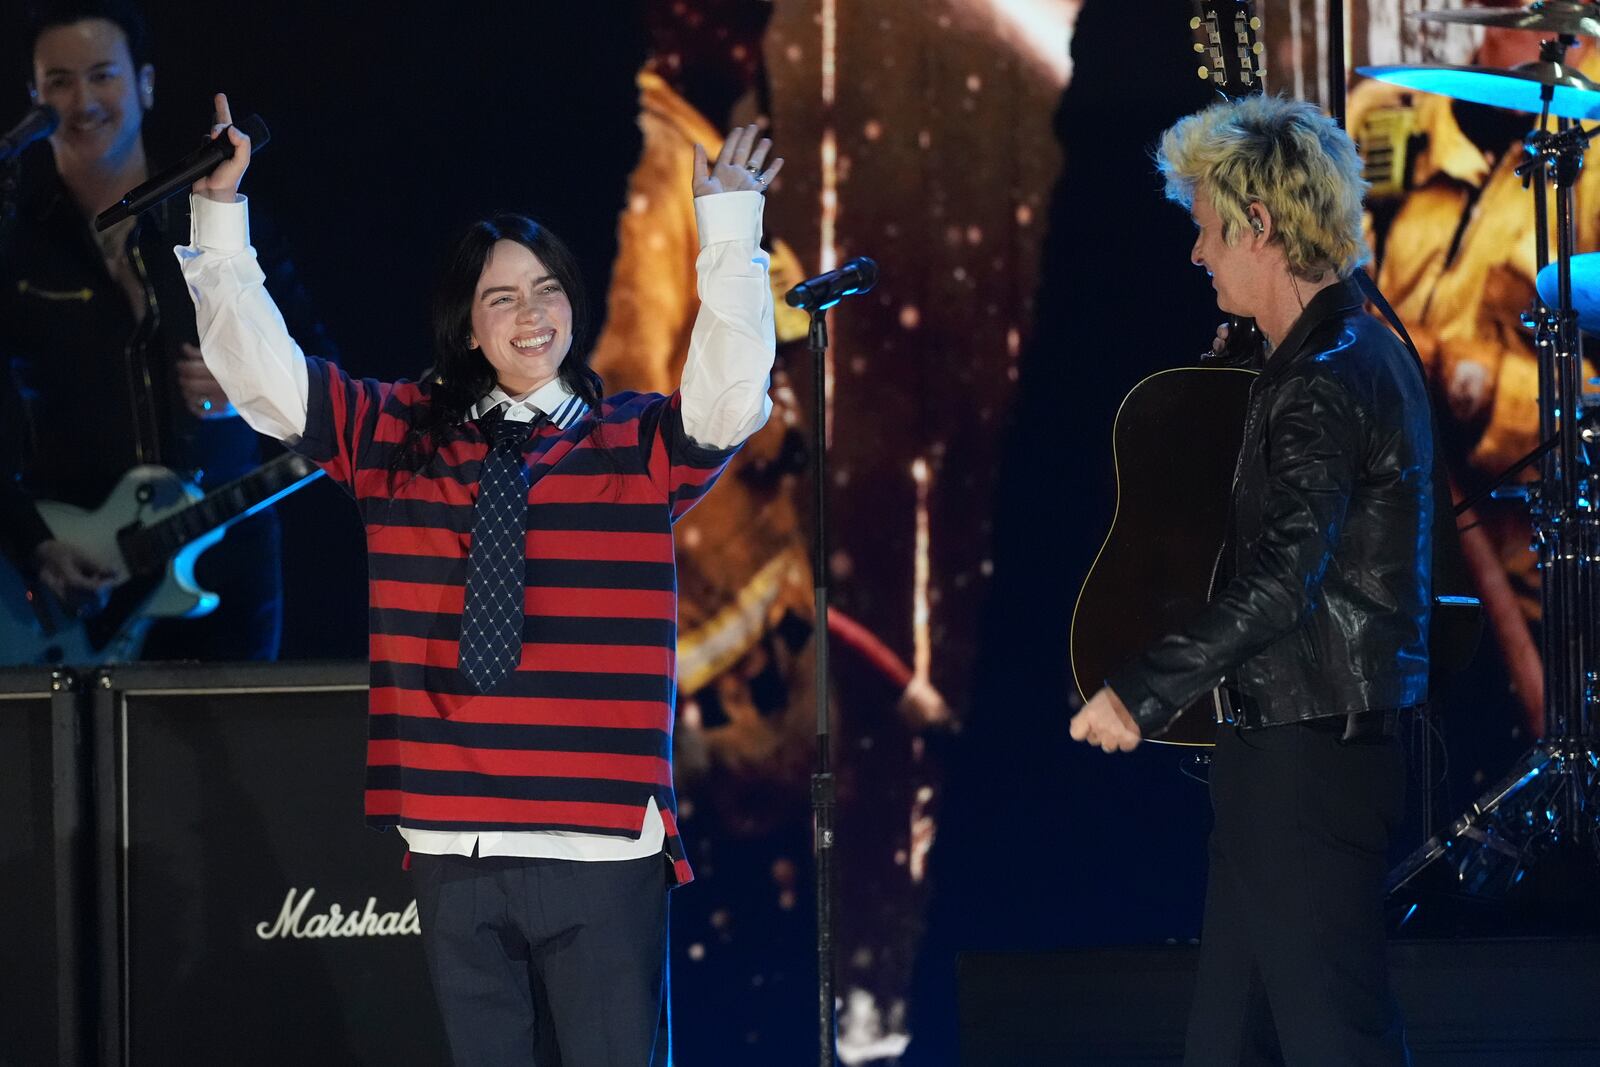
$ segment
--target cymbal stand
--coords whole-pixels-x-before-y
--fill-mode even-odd
[[[1596,732],[1600,687],[1600,469],[1586,452],[1582,424],[1582,341],[1572,303],[1571,261],[1575,252],[1574,191],[1590,136],[1581,125],[1562,119],[1549,131],[1549,87],[1539,127],[1525,139],[1526,158],[1517,170],[1534,193],[1538,267],[1549,265],[1549,191],[1555,187],[1558,299],[1553,309],[1538,298],[1526,321],[1534,327],[1539,366],[1541,456],[1539,480],[1528,493],[1542,580],[1545,736],[1518,760],[1511,771],[1390,873],[1389,892],[1402,890],[1433,864],[1447,864],[1458,890],[1477,897],[1504,898],[1542,858],[1558,848],[1577,847],[1592,861],[1600,860],[1600,752]],[[1544,43],[1544,60],[1558,63],[1575,39],[1564,36]]]

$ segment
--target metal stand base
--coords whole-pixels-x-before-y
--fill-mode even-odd
[[[1476,800],[1466,812],[1416,850],[1391,872],[1386,886],[1390,895],[1408,886],[1434,864],[1447,865],[1458,892],[1489,900],[1504,900],[1543,856],[1562,846],[1572,845],[1600,857],[1600,755],[1586,738],[1568,742],[1541,742],[1523,756],[1508,774]]]

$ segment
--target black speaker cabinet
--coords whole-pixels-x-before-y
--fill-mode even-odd
[[[0,962],[0,1067],[26,1067],[83,1062],[91,1008],[84,1000],[88,944],[81,935],[91,907],[86,876],[89,848],[85,785],[89,758],[71,673],[27,668],[0,670]]]
[[[441,1027],[428,984],[409,875],[400,869],[405,845],[396,832],[370,831],[362,822],[367,687],[364,663],[210,666],[135,665],[106,672],[96,695],[96,724],[115,763],[101,770],[116,785],[99,793],[101,824],[111,829],[100,855],[115,874],[102,894],[102,923],[115,931],[103,959],[103,1001],[110,1006],[101,1049],[104,1064],[428,1064],[446,1063]]]

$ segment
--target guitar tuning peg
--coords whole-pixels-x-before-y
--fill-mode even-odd
[[[1208,68],[1202,65],[1197,70],[1198,77],[1202,80],[1209,80],[1211,76]]]

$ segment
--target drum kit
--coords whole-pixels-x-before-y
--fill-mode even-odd
[[[1565,62],[1580,37],[1600,39],[1600,2],[1538,0],[1525,8],[1454,9],[1416,13],[1413,19],[1543,33],[1538,60],[1508,69],[1473,66],[1386,66],[1359,68],[1359,73],[1409,89],[1538,116],[1524,140],[1524,157],[1518,171],[1533,198],[1536,225],[1537,297],[1523,322],[1533,331],[1539,366],[1540,447],[1504,477],[1538,463],[1539,479],[1526,488],[1542,579],[1545,736],[1502,779],[1398,866],[1388,878],[1391,893],[1423,888],[1423,871],[1444,870],[1456,890],[1479,897],[1507,897],[1528,872],[1553,853],[1581,853],[1591,863],[1600,857],[1600,449],[1589,448],[1600,436],[1600,405],[1584,396],[1583,329],[1600,333],[1600,252],[1577,255],[1574,192],[1590,139],[1600,132],[1600,102],[1600,86]],[[1552,200],[1554,209],[1554,255],[1550,243]]]

